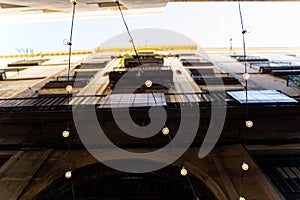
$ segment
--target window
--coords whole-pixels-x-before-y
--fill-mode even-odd
[[[294,99],[287,96],[286,95],[275,90],[254,90],[252,91],[248,91],[247,94],[247,100],[246,97],[246,92],[244,91],[237,91],[227,92],[229,95],[241,103],[295,103],[298,101]]]
[[[271,180],[281,193],[289,200],[300,200],[300,155],[277,156],[271,156],[257,156],[256,159],[261,167]]]

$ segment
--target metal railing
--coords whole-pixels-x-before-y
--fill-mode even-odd
[[[26,108],[39,109],[46,108],[48,109],[52,107],[53,108],[69,106],[95,106],[100,107],[105,104],[108,95],[79,95],[70,97],[66,96],[44,97],[15,98],[0,99],[0,108]],[[205,92],[193,93],[167,93],[163,94],[166,101],[167,105],[175,104],[188,105],[192,105],[196,103],[206,105],[213,101],[217,101],[219,102],[223,101],[225,96],[225,100],[228,104],[229,101],[233,106],[239,103],[228,95],[224,96],[224,93],[211,93],[204,91]]]

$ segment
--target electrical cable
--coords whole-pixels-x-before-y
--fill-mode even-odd
[[[68,148],[68,155],[70,164],[69,165],[69,169],[72,173],[72,169],[71,154],[71,145],[69,141]],[[72,198],[74,200],[75,200],[75,193],[74,184],[73,177],[72,175],[70,179],[71,179]]]
[[[192,190],[194,196],[196,200],[200,200],[199,199],[197,196],[193,186],[188,176],[188,174],[186,177]]]
[[[71,64],[72,46],[72,42],[73,32],[75,13],[77,3],[76,0],[71,0],[73,7],[72,13],[71,28],[69,42],[68,40],[67,44],[69,47],[69,53],[68,66],[67,79],[68,87],[70,84],[70,76]],[[68,94],[67,99],[67,107],[66,111],[67,117],[66,115],[67,125],[67,131],[70,131],[69,124],[69,116],[70,98],[70,93],[67,89]],[[69,169],[72,174],[72,169],[71,150],[71,145],[69,140],[68,147],[68,151],[69,165]],[[71,181],[72,199],[75,200],[75,194],[74,183],[72,175],[71,175],[70,179]],[[72,92],[71,93],[72,95]]]
[[[71,26],[70,37],[68,42],[67,45],[69,45],[69,52],[68,67],[68,76],[67,74],[68,79],[68,83],[69,83],[70,71],[71,66],[71,62],[72,46],[72,42],[73,32],[74,22],[75,12],[76,8],[75,10],[77,4],[76,1],[72,1],[73,7],[72,15]]]
[[[247,33],[247,31],[244,27],[243,17],[240,0],[238,0],[239,13],[241,25],[242,30],[243,48],[244,67],[244,73],[246,76],[247,72],[246,55],[246,46],[245,37],[245,33]],[[244,78],[245,82],[245,88],[246,106],[246,120],[248,120],[248,79],[246,78]],[[239,196],[241,199],[242,195],[242,191],[244,179],[246,174],[244,170],[242,173],[240,187],[239,192]]]
[[[244,72],[246,75],[247,71],[246,56],[246,48],[245,33],[248,31],[245,29],[244,28],[243,16],[242,12],[240,0],[238,0],[239,13],[241,26],[242,32],[243,47],[243,51],[244,67]],[[247,106],[248,102],[248,81],[249,80],[245,79],[245,90],[246,106],[246,121],[248,117],[248,104]]]
[[[238,0],[239,11],[240,19],[241,26],[242,30],[243,48],[243,52],[244,64],[244,72],[247,73],[246,58],[246,49],[245,34],[248,31],[244,29],[243,15],[242,12],[241,7],[240,0]],[[246,103],[247,101],[247,80],[245,80],[246,88]]]
[[[126,30],[130,38],[130,43],[131,41],[132,45],[133,48],[139,63],[139,66],[141,70],[141,73],[145,72],[144,71],[142,66],[141,61],[136,48],[133,38],[130,32],[129,28],[127,24],[121,8],[119,1],[115,1],[117,5],[119,10],[124,24],[126,28]],[[159,104],[157,102],[155,96],[152,89],[151,88],[151,93],[156,106]],[[170,140],[171,144],[173,148],[174,150],[175,148],[172,142],[169,133],[168,136]],[[163,127],[167,127],[166,125]]]
[[[245,172],[243,170],[240,184],[239,195],[241,198],[242,196],[242,189],[245,176]]]
[[[127,24],[121,8],[121,6],[119,2],[120,1],[115,1],[117,5],[119,10],[124,24],[126,28],[126,30],[130,38],[130,42],[131,42],[135,53],[139,63],[140,69],[141,67],[141,71],[143,74],[143,67],[141,65],[140,57],[139,57],[134,41],[129,29],[128,25]]]
[[[126,28],[126,30],[130,38],[130,43],[131,41],[132,45],[133,48],[139,63],[139,66],[141,70],[141,74],[142,73],[144,72],[141,61],[136,48],[133,38],[130,32],[129,28],[127,24],[121,8],[121,6],[119,2],[120,1],[115,1],[117,5],[119,10],[124,24]],[[152,89],[151,88],[151,93],[154,100],[156,107],[158,104],[156,100],[155,96]],[[174,149],[173,142],[172,144],[172,145]]]

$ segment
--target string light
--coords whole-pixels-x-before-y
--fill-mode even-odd
[[[238,0],[238,2],[240,18],[242,33],[243,45],[243,49],[244,67],[244,72],[243,77],[245,81],[245,88],[246,106],[246,119],[248,118],[248,81],[250,77],[251,76],[247,73],[246,54],[246,46],[245,37],[245,33],[249,33],[251,32],[251,28],[248,27],[244,28],[243,17],[242,13],[240,0]],[[245,162],[243,162],[241,166],[241,167],[243,171],[241,179],[241,182],[239,194],[239,200],[245,200],[245,198],[241,196],[242,192],[242,188],[244,180],[245,173],[248,169],[249,171],[249,165]],[[246,120],[245,122],[246,127],[250,128],[253,127],[253,122],[250,120]]]
[[[242,163],[241,168],[243,171],[241,179],[241,182],[239,194],[240,195],[239,200],[245,200],[245,198],[241,195],[242,193],[242,188],[244,180],[245,174],[245,172],[249,170],[249,166],[245,161],[243,162]]]
[[[249,120],[245,121],[245,123],[246,127],[251,128],[252,128],[254,124],[253,121]]]
[[[74,88],[70,85],[67,85],[66,87],[66,91],[69,93],[71,93],[73,89]]]
[[[181,171],[180,172],[182,176],[186,177],[193,193],[195,200],[199,200],[199,199],[195,191],[192,183],[190,179],[189,180],[189,176],[187,176],[188,172],[186,168],[184,167],[186,166],[182,166]]]
[[[168,127],[164,127],[162,130],[163,135],[168,135],[169,133],[169,128]]]
[[[62,136],[66,138],[69,137],[70,133],[70,132],[66,130],[67,131],[63,131],[62,134]]]
[[[245,171],[249,170],[249,165],[245,162],[243,162],[241,167],[243,171]]]
[[[70,170],[66,172],[65,173],[65,178],[70,179],[72,176],[72,171]]]
[[[147,80],[145,83],[145,86],[149,88],[152,86],[152,81],[151,80]]]
[[[188,172],[186,168],[183,166],[182,167],[182,168],[180,172],[182,176],[186,176]]]
[[[74,22],[75,12],[77,1],[75,0],[71,0],[71,2],[73,5],[73,10],[72,14],[71,27],[70,36],[69,40],[64,40],[64,43],[69,46],[69,53],[67,77],[67,80],[68,84],[65,88],[69,95],[71,92],[72,94],[73,89],[72,85],[70,83],[70,76],[71,64],[72,46],[72,42],[73,30]],[[65,178],[70,179],[72,191],[72,199],[75,200],[75,192],[73,180],[72,175],[72,170],[71,151],[71,147],[70,140],[68,146],[68,150],[69,162],[70,162],[69,166],[69,170],[65,172]],[[70,96],[68,95],[67,100],[67,104],[66,114],[67,120],[66,118],[67,126],[68,127],[69,127],[69,116],[68,118],[70,100]],[[63,137],[67,138],[70,134],[69,130],[67,127],[67,130],[62,132]]]
[[[244,66],[244,72],[243,77],[245,81],[245,88],[246,104],[248,103],[248,81],[250,77],[249,73],[247,73],[246,58],[246,50],[245,37],[245,33],[249,33],[251,32],[251,28],[249,27],[244,28],[243,19],[243,17],[241,7],[240,0],[238,0],[239,10],[241,26],[242,30],[243,42],[243,48]],[[253,121],[249,120],[246,120],[245,122],[246,127],[251,128],[253,127]],[[246,119],[248,118],[248,105],[246,105]]]
[[[244,81],[245,80],[249,80],[250,76],[250,74],[248,73],[244,73],[243,76]]]

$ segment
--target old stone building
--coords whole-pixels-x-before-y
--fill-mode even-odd
[[[72,24],[70,41],[65,42],[69,47],[69,52],[48,52],[37,54],[28,52],[22,55],[0,55],[0,200],[55,199],[88,199],[111,200],[116,199],[129,200],[133,199],[152,200],[164,199],[195,200],[272,200],[300,200],[300,153],[299,149],[300,125],[300,50],[296,48],[249,48],[245,49],[212,48],[202,49],[193,43],[178,44],[177,40],[187,42],[178,35],[172,34],[173,44],[135,45],[123,17],[129,36],[129,46],[122,46],[117,38],[110,47],[100,46],[91,51],[72,51]],[[41,20],[45,20],[70,17],[70,2],[58,1],[0,1],[1,11],[13,20],[32,21],[34,16]],[[98,11],[108,10],[115,14],[123,9],[136,14],[148,12],[141,8],[162,8],[170,1],[138,1],[124,0],[117,3],[113,1],[81,1],[77,6],[79,16],[84,17],[90,12],[92,17],[100,16]],[[154,28],[150,33],[155,38],[165,32]],[[74,12],[76,2],[71,0]],[[31,15],[34,10],[37,15]]]
[[[297,199],[299,195],[299,89],[293,75],[287,80],[287,74],[297,73],[297,51],[287,53],[285,50],[257,49],[249,50],[249,55],[246,59],[250,78],[247,85],[248,102],[244,102],[245,86],[243,62],[239,62],[239,56],[230,56],[228,50],[216,49],[205,50],[212,60],[206,60],[191,46],[176,51],[162,49],[169,54],[140,53],[144,73],[140,76],[133,75],[141,68],[131,68],[129,63],[135,63],[138,58],[124,58],[124,52],[77,52],[73,57],[72,69],[68,82],[66,55],[45,54],[43,62],[35,66],[16,65],[13,56],[1,59],[9,65],[3,71],[1,85],[1,146],[0,191],[1,199],[170,199],[238,199],[242,197],[246,199]],[[196,135],[192,143],[182,155],[171,163],[165,163],[166,167],[147,173],[132,173],[119,171],[108,167],[110,162],[118,160],[125,165],[136,161],[137,157],[126,157],[119,155],[102,141],[95,142],[100,150],[101,163],[91,147],[91,143],[86,142],[84,136],[77,134],[82,130],[96,134],[93,129],[94,123],[89,117],[90,112],[97,114],[98,124],[112,143],[131,152],[152,152],[171,143],[180,127],[183,113],[181,109],[198,109],[200,113],[197,123]],[[116,124],[112,111],[123,112],[125,103],[130,103],[130,116],[125,119],[131,118],[139,127],[151,123],[148,112],[150,107],[162,107],[166,110],[167,118],[165,124],[169,132],[165,135],[159,130],[156,135],[148,138],[136,138],[127,134]],[[212,102],[218,102],[217,106],[226,107],[226,116],[220,139],[210,153],[203,158],[199,158],[199,150],[205,146],[204,141],[212,123],[212,107],[217,105]],[[140,85],[133,94],[129,93],[138,82],[130,82],[121,90],[115,89],[117,81],[126,74],[133,79],[153,80],[153,86]],[[141,154],[140,158],[150,165],[171,160],[172,154],[161,155],[154,160]],[[186,134],[180,142],[173,145],[188,145],[184,139],[194,127],[190,127],[181,134]],[[168,87],[156,84],[155,77],[160,77]],[[220,103],[222,99],[221,87],[225,87],[224,104]],[[244,122],[248,119],[253,122],[252,127],[248,128]],[[181,175],[182,166],[188,171],[186,176]],[[71,178],[66,178],[65,173],[72,169]],[[285,56],[285,62],[272,61]],[[221,79],[224,85],[219,85],[213,79]],[[71,90],[66,90],[67,85],[72,85]],[[61,135],[67,129],[69,135]],[[217,116],[217,120],[221,121],[222,116]],[[242,165],[249,169],[244,171]]]

